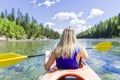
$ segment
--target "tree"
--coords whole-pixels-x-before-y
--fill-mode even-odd
[[[15,17],[15,11],[13,7],[11,13],[8,13],[10,14],[6,17],[11,21],[14,21]]]
[[[5,17],[6,19],[8,15],[7,10],[6,8],[5,10]]]
[[[118,15],[118,25],[120,25],[120,12]]]
[[[5,13],[1,12],[1,16],[0,17],[4,19],[4,14]]]
[[[5,10],[5,15],[2,11],[0,17],[0,36],[3,35],[5,35],[9,37],[10,38],[14,38],[19,39],[26,38],[30,39],[30,38],[34,39],[39,38],[44,38],[46,37],[51,39],[55,39],[60,37],[60,34],[49,28],[45,28],[43,25],[43,24],[38,25],[37,21],[34,17],[30,18],[28,13],[27,12],[24,16],[22,13],[20,10],[21,9],[18,9],[17,14],[16,20],[15,17],[15,12],[14,8],[12,8],[11,13],[7,13],[7,10]],[[31,21],[30,23],[30,19],[32,19]]]
[[[85,31],[81,33],[77,34],[77,38],[115,38],[120,37],[120,28],[119,30],[120,22],[120,12],[117,16],[113,16],[113,17],[109,19],[104,22],[99,21],[101,22],[100,23],[96,25],[95,24],[92,28]]]
[[[16,9],[12,8],[11,17],[12,20],[10,21],[14,21],[15,19],[15,10]]]

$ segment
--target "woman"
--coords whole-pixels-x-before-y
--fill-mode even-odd
[[[45,69],[48,70],[49,70],[51,66],[54,62],[55,60],[56,62],[56,67],[59,69],[74,69],[79,68],[79,61],[81,57],[84,59],[88,59],[88,55],[84,47],[80,46],[76,38],[75,32],[74,32],[72,28],[68,27],[69,28],[65,28],[61,36],[60,40],[51,54],[50,58],[46,58],[45,61]]]

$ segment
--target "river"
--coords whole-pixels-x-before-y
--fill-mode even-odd
[[[102,80],[120,80],[120,46],[120,39],[78,39],[79,43],[87,48],[94,46],[98,43],[104,41],[110,41],[112,42],[112,46],[111,50],[107,51],[98,51],[94,49],[90,49],[86,51],[89,53],[90,58],[87,60],[86,61],[91,68],[100,76]],[[41,57],[30,58],[22,60],[16,64],[14,65],[2,68],[0,68],[0,80],[37,80],[38,77],[43,75],[45,73],[44,66],[44,56],[39,56]],[[45,54],[43,53],[47,50],[51,50],[50,51],[54,49],[54,45],[59,41],[57,40],[42,40],[38,41],[16,41],[4,42],[0,42],[0,53],[7,53],[12,52],[23,55],[40,54]]]

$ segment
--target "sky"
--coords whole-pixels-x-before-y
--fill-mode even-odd
[[[12,8],[14,8],[16,13],[17,13],[18,7],[23,14],[28,13],[31,18],[32,16],[37,20],[38,24],[42,23],[44,26],[49,25],[49,29],[50,28],[61,33],[62,33],[63,29],[69,26],[71,26],[74,30],[76,34],[89,28],[90,28],[96,24],[97,24],[101,21],[103,22],[108,19],[114,16],[118,15],[119,12],[120,14],[120,0],[0,0],[0,13],[5,11],[6,8],[8,12],[11,12]]]

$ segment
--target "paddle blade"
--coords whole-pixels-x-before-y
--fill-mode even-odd
[[[3,53],[5,54],[0,54],[0,67],[5,67],[10,66],[14,64],[15,64],[23,59],[27,58],[29,56],[22,56],[18,54],[10,53]]]
[[[97,50],[102,50],[100,51],[106,50],[104,51],[110,50],[112,43],[110,42],[101,42],[95,46],[92,47],[95,48]]]

